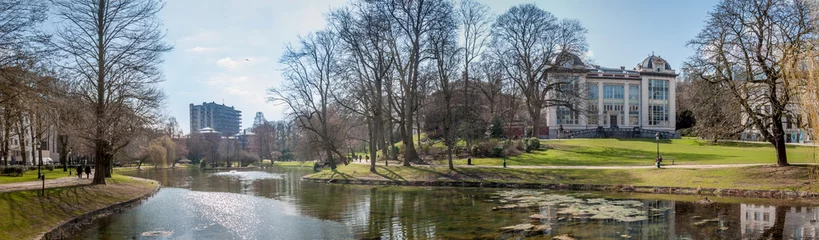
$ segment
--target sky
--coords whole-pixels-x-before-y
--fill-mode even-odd
[[[176,118],[185,133],[189,132],[189,105],[210,102],[222,103],[242,111],[242,128],[250,128],[256,112],[262,112],[268,120],[281,120],[286,112],[284,106],[267,101],[268,89],[279,87],[282,81],[279,59],[288,43],[296,43],[298,36],[326,28],[325,13],[348,3],[344,0],[168,0],[160,15],[167,32],[166,41],[175,48],[164,56],[165,61],[162,66],[166,80],[161,85],[166,94],[165,113]],[[532,3],[560,18],[578,19],[588,31],[587,38],[589,49],[587,56],[597,65],[616,68],[622,66],[630,69],[653,53],[665,58],[678,73],[682,64],[694,51],[685,44],[703,28],[709,11],[717,4],[716,0],[669,1],[647,0],[476,0],[487,5],[494,15],[500,15],[514,5]]]

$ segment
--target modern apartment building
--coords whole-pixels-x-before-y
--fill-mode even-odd
[[[221,104],[217,104],[213,102],[209,103],[204,102],[200,105],[190,104],[190,132],[193,133],[198,132],[200,129],[208,127],[220,132],[224,136],[234,136],[240,132],[241,124],[241,111],[237,110],[232,106],[228,106]]]

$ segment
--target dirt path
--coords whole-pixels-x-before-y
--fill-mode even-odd
[[[657,168],[653,165],[643,166],[527,166],[511,165],[506,168],[519,169],[644,169]],[[732,168],[773,165],[771,164],[721,164],[699,165],[675,165],[663,164],[662,168],[696,169],[730,168]],[[457,165],[456,168],[504,168],[501,166],[474,165]],[[362,164],[369,165],[369,162],[353,162],[353,164]],[[431,164],[426,166],[431,166],[446,167],[446,165]],[[390,166],[399,166],[399,163],[391,163]],[[383,166],[383,163],[379,162],[377,165]]]
[[[45,183],[45,187],[47,188],[64,187],[69,186],[86,185],[91,183],[93,176],[88,179],[84,178],[80,179],[75,176],[65,177],[50,179],[46,179]],[[4,192],[8,192],[26,190],[34,190],[42,188],[42,181],[29,181],[27,182],[20,182],[16,183],[0,184],[0,193]]]

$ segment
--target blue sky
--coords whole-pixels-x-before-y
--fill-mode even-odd
[[[347,2],[340,0],[298,0],[294,1],[246,0],[225,1],[221,0],[169,0],[160,14],[167,32],[166,41],[176,48],[165,56],[164,71],[166,80],[162,85],[168,97],[166,104],[166,113],[177,118],[183,130],[187,133],[189,128],[189,103],[215,102],[233,106],[242,111],[243,128],[250,127],[256,112],[263,112],[268,120],[280,120],[285,108],[265,101],[267,88],[278,87],[282,80],[278,60],[288,42],[295,42],[298,36],[325,27],[324,14]],[[593,0],[586,1],[555,0],[477,0],[491,7],[492,14],[500,14],[513,5],[532,3],[560,18],[578,18],[588,30],[589,56],[596,64],[608,67],[624,66],[632,68],[653,52],[667,60],[677,72],[680,66],[694,52],[684,45],[702,29],[708,13],[718,1],[714,0],[673,1],[643,0],[615,1]]]

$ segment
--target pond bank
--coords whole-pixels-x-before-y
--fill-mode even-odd
[[[336,171],[326,170],[303,177],[305,181],[348,184],[422,186],[478,187],[489,188],[510,188],[637,193],[763,198],[786,199],[819,199],[819,193],[815,186],[818,181],[810,177],[810,166],[787,167],[783,168],[766,166],[725,169],[639,169],[617,170],[579,169],[513,169],[491,168],[458,168],[451,170],[445,167],[416,166],[406,167],[391,167],[377,166],[377,173],[369,173],[369,166],[340,166]]]
[[[6,229],[0,232],[0,239],[59,239],[70,234],[85,224],[91,223],[93,219],[124,210],[150,196],[160,188],[158,182],[139,178],[134,178],[115,174],[113,178],[107,179],[108,185],[86,185],[51,188],[45,189],[45,196],[40,196],[41,190],[28,190],[0,193],[0,211],[4,216],[4,221],[0,221],[0,229]]]

